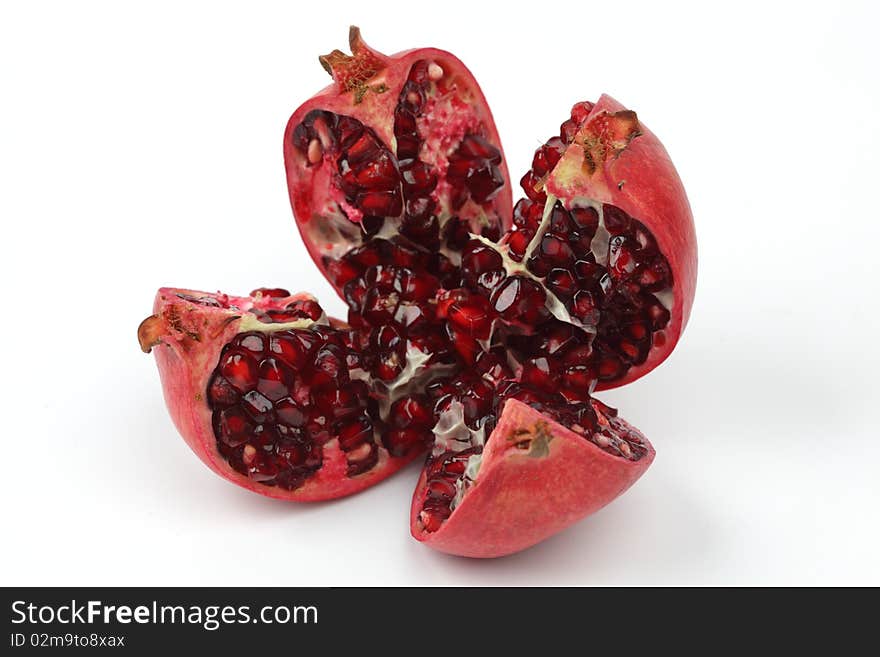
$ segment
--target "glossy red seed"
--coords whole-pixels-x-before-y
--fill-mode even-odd
[[[557,268],[550,271],[545,279],[545,283],[550,290],[559,297],[565,300],[571,297],[577,289],[577,283],[575,278],[571,271],[567,269]]]
[[[529,232],[522,230],[518,230],[508,234],[506,239],[510,254],[513,259],[520,261],[524,255],[533,235]]]
[[[400,215],[403,209],[403,202],[401,194],[397,188],[392,190],[370,191],[361,192],[356,197],[354,201],[355,205],[365,213],[373,215],[390,216],[396,216]]]
[[[360,164],[364,163],[380,155],[380,147],[376,139],[368,132],[364,131],[357,140],[349,146],[344,154],[344,158],[352,169],[356,168]]]
[[[390,429],[383,438],[383,443],[388,451],[392,456],[399,457],[403,456],[415,449],[420,449],[429,444],[433,436],[429,429],[421,428]]]
[[[390,424],[397,428],[420,427],[425,428],[429,428],[433,420],[433,416],[426,397],[422,395],[411,395],[403,398],[396,401],[391,405],[388,416]]]
[[[524,363],[521,378],[523,383],[551,392],[555,391],[559,384],[556,374],[551,367],[547,358],[542,357],[528,360]]]
[[[269,351],[296,370],[305,365],[317,343],[317,337],[312,332],[295,330],[276,333],[269,338]]]
[[[295,380],[295,376],[292,370],[281,361],[270,357],[262,361],[259,370],[259,379],[257,385],[257,390],[266,397],[271,400],[276,401],[289,395],[291,388],[294,384]]]
[[[215,374],[210,382],[208,390],[209,400],[213,408],[230,406],[236,403],[240,397],[239,391],[235,388],[223,377]]]
[[[275,405],[275,409],[278,420],[286,425],[293,427],[300,427],[304,426],[306,419],[306,415],[303,410],[292,398],[288,397],[277,401]]]
[[[247,414],[252,418],[255,423],[260,424],[269,420],[273,411],[273,404],[268,398],[256,390],[252,390],[243,396],[242,401],[242,407]]]
[[[465,158],[474,159],[483,159],[495,164],[501,163],[501,154],[498,148],[497,148],[482,136],[474,134],[469,134],[464,137],[461,142],[457,151],[457,155]]]
[[[405,359],[396,351],[385,351],[378,354],[374,365],[371,372],[382,381],[391,381],[397,378],[403,370],[405,363]]]
[[[319,304],[315,301],[310,299],[302,299],[290,303],[284,308],[295,316],[314,321],[318,320],[323,314],[323,310]]]
[[[592,293],[586,290],[578,290],[575,294],[572,300],[570,310],[572,314],[586,324],[592,325],[598,323],[600,316],[600,310],[597,301]]]
[[[353,477],[362,474],[372,469],[378,463],[378,447],[373,443],[364,443],[360,449],[353,450],[353,454],[348,459],[346,471],[346,476]]]
[[[232,343],[242,347],[257,356],[262,354],[266,348],[266,340],[264,335],[259,333],[246,333],[238,335]]]
[[[465,183],[470,194],[473,200],[480,204],[484,204],[494,199],[503,187],[505,182],[501,171],[494,165],[485,164],[474,170],[468,177]]]
[[[431,166],[426,163],[416,160],[401,166],[401,172],[403,183],[408,194],[422,196],[426,196],[434,190],[437,184],[438,180],[436,173]]]
[[[355,449],[362,444],[373,440],[373,428],[372,423],[366,415],[349,422],[340,428],[338,435],[340,449],[347,452]]]
[[[463,300],[453,302],[448,311],[448,319],[458,329],[466,334],[479,340],[484,340],[489,338],[495,314],[490,303],[484,296],[472,295]]]
[[[220,369],[221,374],[233,387],[242,392],[252,389],[257,384],[258,370],[255,360],[250,355],[245,352],[237,351],[230,351],[223,359]]]
[[[442,478],[433,478],[427,482],[426,490],[428,495],[430,496],[447,500],[452,500],[455,496],[456,492],[456,488],[454,484]]]
[[[506,279],[493,294],[492,299],[496,311],[509,321],[515,322],[522,326],[534,328],[551,315],[546,307],[546,296],[542,287],[534,281],[518,276],[513,276]]]

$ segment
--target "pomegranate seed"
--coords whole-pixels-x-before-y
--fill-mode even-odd
[[[456,488],[454,484],[442,478],[435,478],[428,481],[426,487],[428,495],[437,498],[448,500],[452,500],[455,496],[456,492]]]
[[[242,397],[242,407],[255,423],[259,424],[270,420],[273,412],[273,405],[271,401],[259,392],[255,390],[250,391]]]
[[[478,342],[464,331],[458,330],[451,325],[447,323],[446,330],[450,342],[455,350],[466,364],[474,364],[478,355],[482,350]]]
[[[375,444],[371,443],[364,443],[359,449],[353,450],[349,457],[346,472],[347,476],[353,477],[368,471],[372,469],[378,462],[378,450]]]
[[[423,527],[426,532],[435,532],[440,529],[445,518],[435,510],[422,510],[419,515],[419,519]]]
[[[417,159],[422,143],[418,136],[401,134],[397,136],[397,154],[400,159]]]
[[[290,427],[300,427],[304,426],[306,420],[306,416],[301,407],[289,397],[276,401],[275,407],[276,415],[279,421]]]
[[[403,370],[404,366],[403,358],[395,351],[381,352],[377,357],[376,362],[372,370],[373,374],[383,381],[391,381],[398,377]]]
[[[266,343],[264,336],[259,333],[246,333],[238,335],[233,341],[233,344],[238,345],[255,355],[260,355],[265,351]]]
[[[399,190],[396,189],[388,191],[368,191],[358,194],[355,200],[355,204],[365,213],[386,216],[396,216],[400,215],[403,209],[403,201]]]
[[[294,317],[316,321],[323,315],[323,310],[315,300],[298,300],[290,303],[285,307],[290,313]]]
[[[591,239],[595,235],[599,222],[598,212],[593,207],[585,207],[583,208],[572,208],[570,214],[577,226],[578,230],[584,233]]]
[[[424,396],[418,395],[412,395],[398,400],[393,403],[390,409],[389,416],[389,420],[394,427],[404,429],[412,426],[425,428],[429,427],[433,419],[432,414],[428,406],[427,400]]]
[[[617,235],[627,232],[630,226],[630,219],[623,211],[616,207],[611,205],[605,204],[603,207],[603,216],[606,229],[613,235]]]
[[[519,230],[508,234],[507,239],[507,244],[511,257],[519,262],[522,259],[529,244],[532,238],[533,233],[523,230]]]
[[[599,320],[600,316],[600,312],[595,299],[591,292],[582,289],[576,292],[571,303],[570,312],[584,323],[590,325],[596,324]]]
[[[558,383],[557,378],[551,368],[547,358],[537,358],[526,361],[523,365],[523,370],[521,376],[523,383],[534,386],[538,388],[552,392],[558,387]]]
[[[257,390],[271,400],[276,401],[288,395],[295,379],[293,371],[279,360],[270,357],[262,361],[259,370],[259,379],[257,385]]]
[[[309,163],[313,165],[322,161],[323,157],[323,149],[319,139],[315,138],[309,141],[307,152],[307,158]]]
[[[403,106],[398,106],[395,112],[395,116],[394,131],[396,136],[411,135],[417,137],[417,125],[415,113],[410,108]],[[405,159],[397,153],[401,160]]]
[[[449,312],[449,321],[466,334],[479,340],[488,339],[490,335],[494,316],[491,305],[485,297],[473,295],[463,301],[452,303]]]
[[[416,428],[391,429],[383,438],[383,443],[388,451],[392,456],[399,457],[404,456],[409,453],[414,449],[420,449],[430,443],[433,437],[430,429]]]
[[[500,270],[504,267],[501,255],[495,250],[479,241],[474,240],[469,242],[462,255],[461,269],[464,280],[471,284],[476,284],[481,274]]]
[[[542,288],[535,282],[519,276],[513,276],[506,279],[493,294],[494,309],[506,319],[532,328],[547,318],[551,315],[545,306],[546,296]]]
[[[236,351],[231,351],[225,358],[221,366],[221,374],[232,386],[242,392],[251,388],[256,384],[258,375],[257,366],[254,360],[247,354]]]
[[[346,151],[344,156],[348,164],[351,168],[355,168],[358,164],[362,164],[371,160],[381,153],[379,145],[376,138],[369,131],[364,131],[361,135]]]
[[[569,299],[577,288],[577,284],[574,276],[570,270],[561,268],[557,268],[550,271],[545,279],[545,283],[552,292],[564,300]]]
[[[238,402],[240,396],[239,391],[234,388],[226,379],[221,376],[215,376],[209,385],[208,394],[212,404],[216,407],[223,407],[232,405]]]
[[[373,438],[373,425],[368,416],[362,416],[342,426],[338,433],[339,448],[346,452],[352,451],[364,443],[372,442]]]
[[[431,193],[437,185],[438,179],[436,174],[431,166],[421,161],[416,160],[409,162],[405,165],[401,162],[401,170],[402,178],[406,191],[410,194],[425,196]]]
[[[377,188],[386,189],[394,189],[400,179],[398,171],[394,161],[391,157],[390,153],[385,152],[361,166],[352,177],[358,186],[373,189]]]
[[[456,158],[462,158],[470,160],[486,160],[494,164],[499,164],[501,161],[501,152],[484,138],[478,135],[473,134],[469,134],[462,139],[455,155]]]

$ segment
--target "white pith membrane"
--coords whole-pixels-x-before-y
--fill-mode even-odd
[[[240,333],[255,331],[267,333],[293,329],[305,329],[315,326],[329,326],[329,320],[322,308],[319,317],[314,320],[306,318],[284,322],[274,322],[268,323],[261,320],[254,314],[254,310],[282,310],[282,308],[273,308],[273,301],[280,297],[268,297],[258,291],[253,297],[237,297],[220,293],[212,293],[200,292],[198,296],[179,292],[175,294],[181,300],[201,306],[227,312],[232,318],[239,318],[239,325]],[[309,295],[289,295],[282,298],[289,302],[296,301],[309,301],[317,303],[316,299]],[[222,305],[208,305],[208,300],[213,300]]]

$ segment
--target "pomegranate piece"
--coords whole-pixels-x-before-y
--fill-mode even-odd
[[[509,224],[511,213],[511,186],[494,120],[477,82],[463,64],[448,52],[430,48],[410,50],[387,57],[366,45],[356,27],[349,34],[351,56],[336,50],[320,60],[335,82],[302,105],[291,116],[284,136],[284,153],[290,199],[299,230],[315,262],[342,297],[352,273],[345,268],[344,256],[378,238],[391,236],[417,250],[421,262],[438,253],[456,263],[470,233],[497,239]]]
[[[383,432],[386,423],[396,417],[370,401],[378,384],[362,369],[361,340],[342,324],[328,320],[316,301],[307,295],[282,296],[283,290],[268,295],[264,289],[249,298],[165,288],[158,291],[153,314],[142,323],[137,334],[144,351],[154,351],[171,417],[189,446],[212,470],[240,486],[274,498],[305,501],[327,499],[354,493],[385,478],[423,452],[426,443],[417,439],[387,447]],[[382,381],[381,395],[389,396]],[[421,426],[414,418],[409,424]],[[408,414],[417,417],[411,406]]]
[[[571,422],[570,409],[563,410],[535,400],[540,396],[519,391],[516,396],[530,399],[540,410],[513,397],[505,401],[494,429],[485,439],[485,445],[473,445],[461,450],[435,448],[417,484],[410,513],[413,537],[440,551],[468,557],[499,557],[530,547],[605,506],[631,486],[654,460],[654,450],[642,434],[595,401],[593,414],[581,407],[581,422],[567,426],[553,418]],[[585,421],[594,414],[595,420]]]

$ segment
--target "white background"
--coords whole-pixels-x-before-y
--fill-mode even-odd
[[[880,584],[878,374],[878,188],[880,169],[878,11],[866,3],[734,3],[728,8],[660,2],[515,3],[500,11],[476,2],[389,3],[333,1],[307,10],[301,3],[231,5],[168,3],[4,3],[0,15],[0,214],[3,224],[2,421],[3,538],[0,542],[0,581],[8,585],[677,584]],[[556,131],[573,102],[608,92],[636,111],[668,148],[691,197],[700,245],[699,285],[692,319],[674,355],[648,378],[602,397],[649,436],[659,452],[653,467],[630,492],[593,517],[527,552],[490,562],[459,559],[438,554],[409,538],[407,509],[418,466],[354,498],[313,505],[284,504],[242,491],[208,472],[179,439],[163,406],[155,363],[139,351],[134,332],[161,284],[243,293],[262,284],[314,291],[335,315],[344,308],[314,267],[298,238],[288,203],[281,151],[282,130],[291,111],[329,81],[316,56],[345,45],[349,21],[360,25],[369,43],[386,52],[426,45],[452,50],[470,66],[491,102],[515,181],[527,167],[533,150]]]

